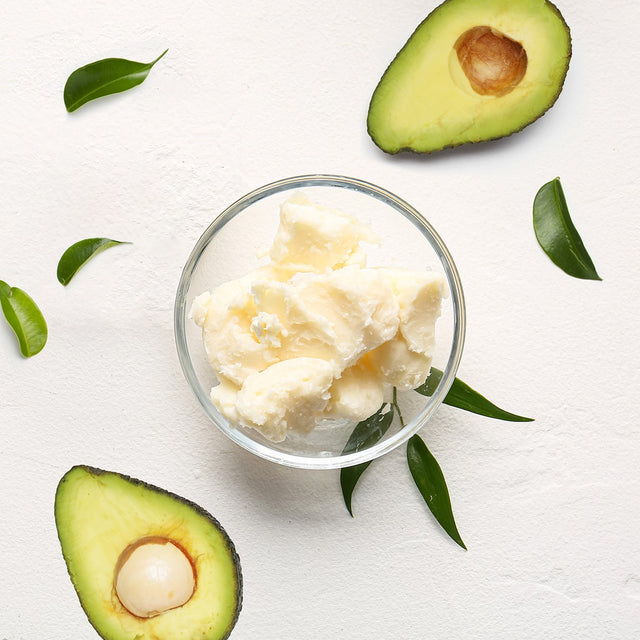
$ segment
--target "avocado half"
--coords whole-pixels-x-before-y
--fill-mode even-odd
[[[228,637],[239,615],[242,601],[242,577],[239,559],[232,542],[218,521],[197,505],[172,493],[127,476],[86,466],[76,466],[65,474],[58,485],[55,500],[55,516],[58,535],[70,577],[87,617],[100,636],[107,640],[221,640]],[[116,587],[116,579],[133,550],[149,541],[166,543],[183,559],[192,574],[192,592],[185,603],[165,611],[148,614],[132,613],[123,605]]]
[[[428,153],[455,146],[491,140],[515,133],[535,121],[554,104],[562,88],[571,56],[570,31],[558,9],[548,0],[445,0],[420,24],[385,72],[373,94],[368,111],[367,128],[372,140],[384,151],[393,154],[403,150]]]

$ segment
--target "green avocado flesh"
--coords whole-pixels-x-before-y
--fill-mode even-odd
[[[239,560],[233,544],[222,527],[212,516],[192,502],[161,489],[123,475],[85,466],[76,466],[66,473],[58,485],[55,501],[55,516],[58,535],[69,574],[88,619],[100,636],[106,640],[220,640],[228,637],[238,617],[242,599],[242,580]],[[139,617],[129,612],[120,602],[114,583],[122,552],[131,545],[146,538],[171,540],[188,558],[196,581],[193,593],[186,603],[150,617]]]
[[[547,0],[446,0],[422,22],[386,70],[373,94],[369,108],[367,125],[370,136],[379,147],[390,154],[405,150],[428,153],[450,147],[504,137],[520,130],[537,119],[554,104],[562,88],[571,55],[570,32],[557,8]],[[510,83],[496,90],[479,88],[475,75],[494,77],[498,83],[518,64],[521,73],[514,73]],[[474,44],[470,35],[478,32],[482,27],[485,38]],[[516,49],[522,55],[515,59]]]

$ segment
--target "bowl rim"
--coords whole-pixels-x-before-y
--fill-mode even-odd
[[[303,174],[273,181],[249,192],[232,203],[209,224],[192,249],[183,268],[176,292],[174,307],[174,335],[178,357],[183,373],[192,391],[208,417],[224,434],[241,447],[262,458],[285,466],[307,469],[335,469],[368,462],[397,448],[418,432],[428,421],[443,401],[455,379],[463,350],[466,326],[465,301],[460,277],[450,252],[433,226],[413,206],[386,189],[361,179],[333,174]],[[256,202],[272,195],[295,188],[311,187],[336,187],[354,190],[377,199],[390,206],[407,219],[423,234],[438,256],[448,282],[453,309],[453,336],[451,350],[439,384],[420,413],[392,436],[366,449],[347,454],[311,457],[275,450],[250,438],[232,426],[218,411],[201,385],[191,361],[186,337],[187,305],[187,293],[200,258],[218,230],[247,208]]]

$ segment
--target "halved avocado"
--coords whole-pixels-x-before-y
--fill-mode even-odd
[[[387,69],[374,92],[369,108],[367,124],[369,134],[379,147],[390,154],[405,150],[428,153],[450,147],[504,137],[520,130],[537,119],[554,104],[562,88],[571,56],[570,31],[558,9],[548,0],[446,0],[421,23]]]
[[[218,521],[197,505],[172,493],[127,476],[86,466],[76,466],[64,475],[58,486],[55,499],[55,517],[58,534],[70,577],[89,621],[104,640],[221,640],[228,637],[238,617],[242,600],[242,580],[240,564],[234,545]]]

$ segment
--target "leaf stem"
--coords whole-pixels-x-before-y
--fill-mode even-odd
[[[391,404],[397,413],[402,429],[406,426],[398,403],[397,395],[397,391],[396,387],[393,387],[393,395]]]

